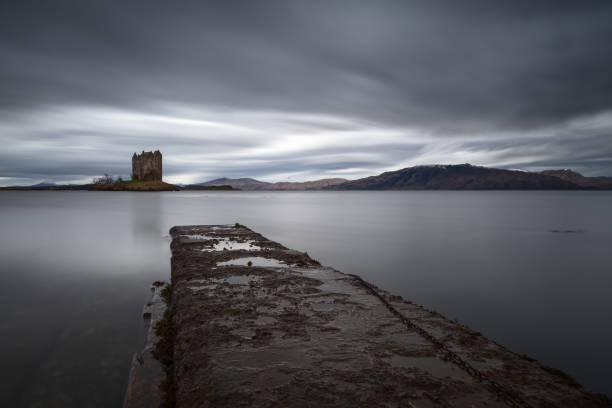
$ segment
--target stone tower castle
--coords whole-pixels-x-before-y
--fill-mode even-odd
[[[132,179],[142,181],[162,181],[162,155],[158,149],[154,152],[143,152],[138,155],[135,152],[132,158]]]

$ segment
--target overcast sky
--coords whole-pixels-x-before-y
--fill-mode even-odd
[[[159,149],[163,152],[165,181],[191,183],[222,177],[252,177],[268,181],[304,180],[328,177],[356,178],[419,164],[462,163],[531,170],[571,168],[588,175],[612,175],[612,1],[380,1],[287,0],[269,1],[46,1],[8,0],[0,2],[0,185],[86,181],[103,173],[130,176],[132,152]]]

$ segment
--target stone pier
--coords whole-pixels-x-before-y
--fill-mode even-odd
[[[172,345],[164,398],[178,407],[521,407],[592,407],[611,406],[607,397],[586,390],[561,371],[541,365],[533,359],[515,354],[478,333],[368,283],[357,277],[321,265],[304,253],[286,248],[241,225],[185,226],[171,228],[172,244],[171,299],[165,323],[169,336],[164,341]],[[128,398],[127,407],[135,407]]]

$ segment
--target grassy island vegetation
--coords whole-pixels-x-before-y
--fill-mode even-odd
[[[172,184],[166,183],[162,181],[147,181],[131,180],[127,181],[119,180],[111,184],[96,184],[91,187],[91,190],[98,191],[179,191],[180,188]]]

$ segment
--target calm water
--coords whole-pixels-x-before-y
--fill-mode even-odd
[[[169,277],[169,227],[181,224],[243,223],[272,239],[299,250],[306,251],[321,262],[347,272],[359,274],[371,282],[460,321],[517,352],[529,354],[544,363],[561,368],[591,388],[612,395],[612,295],[612,192],[198,192],[164,193],[30,192],[0,191],[0,301],[2,313],[0,325],[0,406],[117,406],[121,405],[132,353],[139,347],[141,326],[140,312],[152,281]],[[574,233],[556,233],[551,230],[578,230]]]

